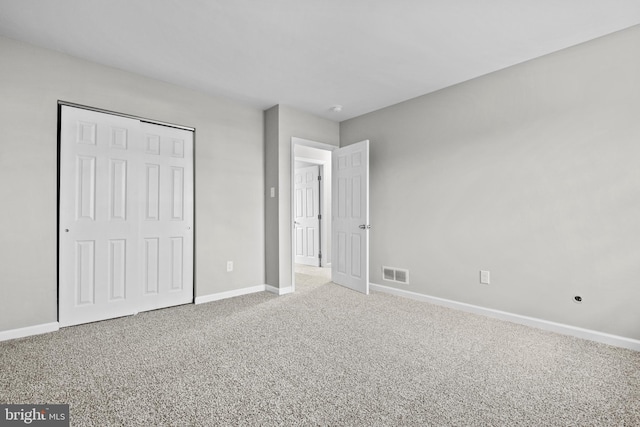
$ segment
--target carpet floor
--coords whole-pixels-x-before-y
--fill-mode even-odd
[[[265,292],[199,305],[188,305],[62,329],[57,332],[0,343],[0,403],[69,403],[71,426],[292,426],[299,425],[338,426],[640,426],[640,353],[376,292],[365,296],[330,283],[327,276],[299,273],[296,279],[296,293],[278,297]]]

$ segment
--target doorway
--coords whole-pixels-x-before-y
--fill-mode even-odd
[[[316,156],[325,156],[315,160],[323,165],[325,174],[322,201],[324,218],[319,224],[326,233],[321,233],[327,242],[321,246],[331,250],[326,257],[329,261],[324,266],[331,266],[329,272],[331,280],[323,283],[332,282],[365,294],[369,294],[369,231],[371,227],[369,223],[369,141],[365,140],[342,147],[338,147],[293,137],[292,141],[291,154],[291,189],[295,189],[295,179],[296,173],[295,164],[296,158],[303,160],[302,152],[312,152]],[[292,291],[296,290],[297,265],[295,257],[296,251],[296,241],[295,224],[292,219],[291,224],[294,229],[291,233],[291,275]],[[295,218],[295,191],[291,191],[291,218]],[[324,281],[323,275],[312,276]],[[327,176],[331,170],[331,177]]]
[[[314,141],[293,137],[292,142],[292,216],[293,220],[292,247],[292,290],[297,291],[302,291],[310,289],[331,281],[331,165],[331,152],[338,147]]]

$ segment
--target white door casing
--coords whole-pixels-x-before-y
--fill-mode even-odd
[[[332,281],[336,283],[363,293],[369,294],[369,246],[368,242],[369,234],[369,141],[366,140],[332,151]]]
[[[319,178],[320,174],[318,165],[296,169],[294,176],[295,193],[294,198],[294,204],[295,262],[301,264],[316,266],[320,266],[320,236],[319,229],[320,221],[319,217],[320,213],[320,208],[319,204],[320,198],[319,189],[320,183]]]
[[[193,296],[193,132],[185,130],[145,123],[135,119],[62,105],[60,145],[59,280],[59,320],[61,327],[133,314],[137,312],[191,302]]]

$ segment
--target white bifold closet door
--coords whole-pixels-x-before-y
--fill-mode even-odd
[[[146,123],[135,119],[62,105],[60,134],[59,281],[59,326],[67,326],[133,314],[138,312],[193,302],[193,131]]]

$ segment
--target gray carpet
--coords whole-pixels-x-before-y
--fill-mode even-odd
[[[266,292],[200,305],[189,305],[65,329],[49,334],[0,343],[0,403],[70,403],[72,426],[237,425],[458,426],[640,426],[640,353],[375,292],[367,297],[300,272],[295,294],[278,297]]]

